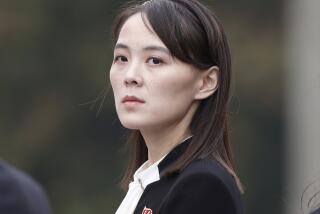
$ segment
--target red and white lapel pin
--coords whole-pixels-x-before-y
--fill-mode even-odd
[[[143,208],[142,214],[153,214],[152,209],[145,207],[144,206],[144,210]]]

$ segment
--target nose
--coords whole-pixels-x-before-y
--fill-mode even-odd
[[[128,68],[125,74],[124,83],[127,86],[136,86],[140,87],[143,83],[143,79],[141,75],[141,69],[137,63],[132,63]]]

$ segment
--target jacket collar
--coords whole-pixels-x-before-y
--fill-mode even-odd
[[[173,148],[164,158],[158,165],[158,166],[160,177],[163,177],[165,169],[175,162],[184,152],[187,148],[191,141],[191,138],[193,137],[190,136],[182,142]]]

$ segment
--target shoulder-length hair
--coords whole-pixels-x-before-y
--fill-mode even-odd
[[[231,68],[231,61],[230,52],[225,33],[221,24],[213,12],[197,0],[150,0],[145,2],[132,4],[123,8],[114,21],[112,30],[114,43],[117,41],[121,28],[128,18],[135,14],[140,13],[147,27],[151,28],[157,35],[169,50],[172,56],[201,70],[206,70],[213,66],[219,67],[218,80],[218,87],[214,94],[207,98],[201,101],[194,115],[189,128],[193,136],[188,147],[178,160],[164,170],[167,176],[182,170],[191,162],[196,159],[213,158],[217,160],[233,175],[241,191],[241,186],[235,171],[232,152],[228,137],[228,114],[227,110],[230,94]],[[148,159],[147,147],[139,130],[133,130],[127,142],[131,148],[131,159],[121,182],[122,189],[127,190],[134,173],[138,167]]]

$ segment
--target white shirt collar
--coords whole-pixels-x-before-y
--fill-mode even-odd
[[[167,156],[167,154],[154,163],[148,167],[149,161],[147,161],[144,163],[138,168],[134,174],[133,179],[134,179],[129,185],[129,189],[126,195],[116,212],[116,214],[128,214],[133,213],[143,192],[147,185],[156,181],[160,180],[159,170],[158,166],[163,159]],[[185,139],[182,142],[189,138],[189,137]]]
[[[152,165],[148,166],[149,162],[149,160],[148,160],[141,165],[136,171],[133,176],[134,182],[139,182],[143,190],[145,189],[147,185],[156,181],[160,180],[160,176],[159,172],[158,165],[167,155],[167,154],[154,163]],[[191,135],[182,140],[181,143],[182,143],[191,137],[193,136]]]
[[[133,179],[134,177],[134,182],[139,182],[143,190],[144,190],[147,185],[156,181],[160,180],[160,177],[158,168],[158,164],[162,161],[165,156],[163,157],[154,163],[152,165],[148,166],[149,162],[149,160],[144,163],[138,168],[134,174]]]

